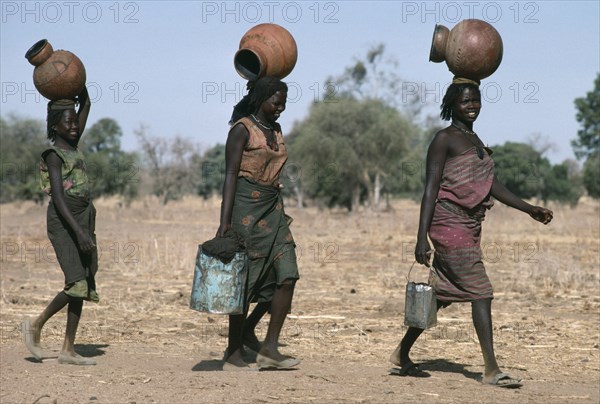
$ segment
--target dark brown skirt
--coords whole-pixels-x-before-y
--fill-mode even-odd
[[[86,281],[88,289],[87,296],[76,296],[85,298],[90,296],[90,292],[96,290],[95,277],[98,267],[98,257],[96,249],[91,254],[87,254],[80,250],[75,233],[57,211],[54,204],[50,201],[47,212],[47,233],[55,251],[59,263],[65,277],[65,293],[81,289],[81,281]],[[96,210],[90,199],[64,195],[67,206],[77,222],[90,236],[96,244],[95,227]]]

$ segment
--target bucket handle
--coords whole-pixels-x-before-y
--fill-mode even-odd
[[[409,281],[410,283],[410,275],[414,266],[417,262],[415,259],[412,264],[406,277],[408,283]],[[432,253],[434,252],[433,248],[432,250],[427,251]],[[432,267],[430,267],[429,270],[432,271],[433,271]],[[429,284],[429,281],[426,283]]]

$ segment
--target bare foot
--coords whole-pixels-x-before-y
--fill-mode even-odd
[[[398,344],[398,345],[394,351],[390,356],[389,361],[393,364],[397,366],[401,366],[400,353],[401,348],[401,344]]]
[[[237,370],[234,368],[241,368],[239,369],[249,368],[249,365],[243,360],[241,350],[239,349],[231,354],[226,350],[225,352],[224,359],[225,363],[223,369],[226,370]]]
[[[43,355],[42,350],[40,344],[40,338],[41,330],[35,324],[31,319],[27,318],[21,324],[21,330],[23,334],[24,342],[26,346],[35,359],[41,360]]]
[[[263,346],[257,356],[256,361],[257,365],[260,370],[273,369],[289,369],[296,366],[300,364],[300,360],[287,356],[283,355],[276,350],[270,350],[265,346]]]
[[[508,373],[499,372],[492,375],[484,375],[482,382],[483,384],[506,388],[518,388],[522,386],[521,379],[510,376]]]
[[[96,365],[96,361],[92,358],[83,357],[75,353],[69,353],[61,352],[58,357],[58,363],[62,364],[83,365]]]

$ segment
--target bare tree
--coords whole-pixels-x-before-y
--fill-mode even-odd
[[[199,171],[195,165],[196,158],[199,154],[198,146],[188,139],[178,135],[169,139],[149,135],[147,126],[142,125],[134,132],[140,143],[144,157],[143,161],[146,165],[153,182],[153,193],[159,197],[164,205],[170,200],[176,200],[187,194],[196,193]]]

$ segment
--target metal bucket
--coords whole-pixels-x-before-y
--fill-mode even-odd
[[[416,260],[411,267],[407,276],[407,281],[405,299],[405,314],[404,325],[422,329],[427,329],[437,324],[437,303],[434,288],[427,283],[417,283],[410,281],[410,274]]]
[[[432,287],[425,283],[408,282],[406,289],[405,314],[404,325],[417,328],[426,329],[436,325],[437,321],[437,309],[435,293]]]
[[[237,252],[232,260],[226,264],[217,258],[204,254],[201,245],[199,245],[196,259],[190,304],[190,308],[199,311],[217,314],[243,314],[244,310],[246,284],[248,267],[247,262],[247,254],[243,252]]]

